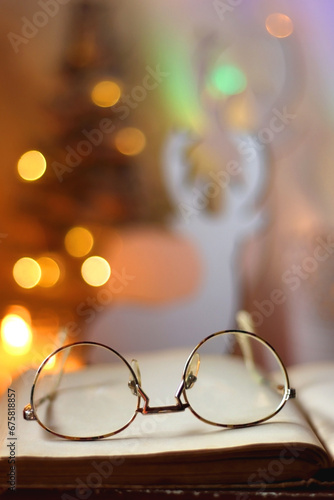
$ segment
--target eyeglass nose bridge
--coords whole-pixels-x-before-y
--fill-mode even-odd
[[[149,414],[153,414],[172,413],[183,411],[189,407],[189,403],[183,403],[181,400],[181,396],[183,392],[184,388],[184,380],[181,381],[175,395],[176,405],[154,406],[150,406],[149,402],[150,400],[149,398],[142,388],[140,378],[138,378],[138,383],[135,382],[135,380],[130,380],[128,384],[133,394],[142,398],[143,402],[143,406],[136,409],[137,413],[141,413],[145,415]]]
[[[179,385],[175,395],[176,404],[174,405],[159,406],[151,407],[149,404],[149,398],[143,390],[141,386],[141,380],[139,366],[137,360],[132,360],[132,366],[137,376],[138,384],[136,384],[135,380],[130,380],[128,384],[133,394],[142,398],[144,402],[144,406],[137,409],[137,413],[148,414],[171,413],[183,411],[191,405],[187,402],[182,402],[181,397],[185,389],[191,389],[197,381],[197,377],[200,365],[200,357],[198,353],[195,353],[192,358],[189,364],[183,379]]]

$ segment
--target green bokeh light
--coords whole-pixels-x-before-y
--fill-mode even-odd
[[[211,78],[211,83],[216,91],[218,91],[226,95],[233,95],[238,94],[244,91],[247,84],[247,80],[245,74],[237,67],[233,65],[223,65],[215,68],[213,72]]]
[[[147,35],[145,42],[145,49],[153,67],[159,67],[165,76],[161,78],[158,91],[155,95],[160,95],[164,108],[164,120],[170,120],[174,128],[189,130],[196,133],[201,133],[206,125],[206,118],[201,105],[200,98],[197,85],[196,74],[189,56],[187,46],[184,42],[183,37],[171,37],[170,32],[167,28],[167,24],[162,29],[155,23]]]

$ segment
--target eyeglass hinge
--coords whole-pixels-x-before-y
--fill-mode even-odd
[[[292,388],[288,388],[290,389],[287,389],[286,398],[286,400],[296,398],[296,389]]]
[[[30,403],[24,407],[23,414],[23,416],[25,420],[36,420],[36,416],[35,416],[33,408],[32,408]]]

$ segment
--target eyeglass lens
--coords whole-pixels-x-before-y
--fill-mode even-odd
[[[85,344],[65,348],[51,356],[40,372],[35,385],[33,397],[35,414],[42,425],[51,431],[63,436],[75,438],[89,438],[109,435],[123,429],[135,417],[138,400],[138,396],[134,395],[129,385],[134,378],[126,362],[111,350],[101,346]],[[89,364],[84,364],[83,360],[90,360]],[[103,363],[98,362],[102,359]]]
[[[247,425],[269,417],[274,414],[283,403],[287,384],[285,372],[275,352],[259,339],[248,334],[236,332],[218,334],[207,339],[194,353],[187,366],[185,377],[185,394],[193,412],[199,417],[210,423],[221,425]],[[186,381],[193,379],[195,374],[196,380],[190,384]],[[197,373],[193,373],[195,365]]]

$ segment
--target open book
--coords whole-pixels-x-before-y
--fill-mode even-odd
[[[101,487],[123,487],[127,488],[150,487],[186,488],[197,487],[244,487],[257,489],[289,484],[305,484],[309,481],[329,481],[333,475],[334,449],[334,363],[293,368],[289,371],[292,384],[297,390],[297,398],[288,402],[278,414],[266,422],[255,426],[235,429],[214,427],[199,420],[187,409],[177,414],[138,415],[131,425],[121,433],[99,441],[70,441],[59,438],[47,432],[36,422],[25,421],[22,416],[22,410],[29,401],[34,372],[29,372],[15,381],[1,400],[0,457],[0,486],[4,488],[38,488],[59,487],[68,488]],[[163,351],[138,356],[146,391],[150,394],[152,403],[164,405],[173,403],[173,395],[178,384],[186,356],[184,351]]]

